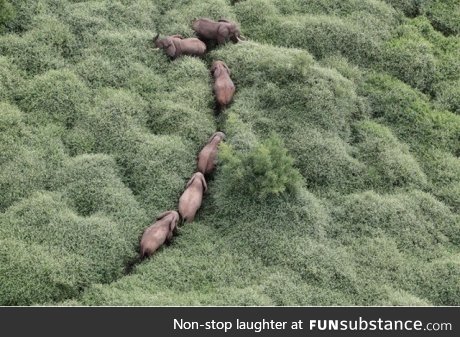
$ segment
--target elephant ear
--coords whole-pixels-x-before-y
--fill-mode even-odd
[[[172,233],[175,231],[179,220],[179,217],[178,216],[174,216],[170,223],[169,231]]]
[[[214,61],[213,63],[210,70],[212,75],[214,75],[214,71],[215,72],[217,68],[217,65]]]
[[[208,144],[212,142],[212,140],[216,137],[217,133],[214,133],[208,140],[207,144],[208,142]]]
[[[176,55],[176,47],[171,38],[167,38],[167,41],[166,46],[167,46],[166,50],[166,54],[171,57],[174,58]]]
[[[231,75],[231,72],[228,66],[224,63],[221,64],[224,66],[228,73],[228,75]]]
[[[158,220],[156,221],[160,220],[171,213],[171,211],[167,211],[165,212],[164,212],[157,216],[156,220]]]
[[[213,75],[213,76],[217,77],[220,76],[221,72],[221,70],[218,64],[217,64],[213,66],[211,71]]]
[[[194,174],[187,183],[186,186],[187,189],[193,182],[196,176],[195,174]]]
[[[200,175],[200,178],[202,182],[202,184],[204,188],[204,192],[208,191],[207,190],[207,185],[206,181],[204,177],[204,175]]]

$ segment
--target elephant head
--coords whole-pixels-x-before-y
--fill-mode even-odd
[[[172,233],[176,231],[178,223],[179,223],[179,213],[176,211],[166,211],[168,212],[161,213],[156,219],[157,221],[162,219],[166,217],[170,217],[170,224],[169,228],[171,234]]]
[[[176,46],[175,46],[172,38],[171,37],[159,38],[159,33],[153,38],[153,42],[154,44],[156,49],[165,49],[167,55],[171,57],[177,56],[176,55]]]
[[[211,74],[217,77],[221,75],[223,68],[227,72],[230,77],[231,73],[230,70],[228,67],[223,61],[218,60],[213,62],[211,68]]]
[[[219,131],[217,132],[215,132],[210,138],[209,137],[208,144],[215,140],[218,142],[219,142],[224,139],[225,139],[225,134],[223,132]]]
[[[191,178],[188,182],[186,186],[187,189],[195,180],[195,179],[199,179],[200,180],[205,192],[207,191],[207,184],[204,175],[200,172],[196,172]]]

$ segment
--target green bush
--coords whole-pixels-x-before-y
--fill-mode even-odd
[[[457,1],[453,0],[427,0],[422,2],[422,10],[425,15],[429,18],[432,23],[434,27],[441,31],[445,34],[451,34],[455,35],[460,33],[460,5]]]
[[[394,8],[402,11],[405,15],[409,17],[413,17],[417,16],[420,12],[420,0],[383,0],[393,6]]]
[[[348,243],[359,237],[372,237],[378,235],[385,235],[395,239],[399,250],[427,259],[435,257],[443,251],[443,246],[458,244],[459,236],[458,220],[448,207],[430,195],[419,191],[412,192],[389,195],[379,195],[374,192],[366,192],[347,196],[340,199],[340,204],[333,211],[337,227],[333,229],[332,236],[345,243]]]
[[[19,105],[27,114],[28,123],[39,124],[57,123],[65,127],[70,128],[86,113],[89,103],[90,92],[83,82],[73,72],[66,70],[60,71],[52,70],[32,79],[24,88]]]
[[[24,117],[22,112],[16,107],[7,103],[1,102],[0,107],[0,165],[2,165],[13,159],[21,148],[22,137],[26,131],[26,127],[23,119]]]
[[[3,26],[13,19],[15,17],[15,13],[14,8],[9,1],[5,0],[0,0],[0,31],[4,30],[3,29]]]
[[[146,135],[139,138],[137,145],[127,149],[117,157],[122,169],[125,184],[131,189],[139,203],[148,213],[152,217],[161,212],[167,209],[174,209],[177,203],[177,199],[180,195],[187,181],[196,168],[195,153],[197,152],[186,144],[184,140],[176,136],[164,136]]]
[[[390,126],[395,135],[402,141],[406,143],[411,147],[422,149],[434,146],[454,154],[460,149],[460,143],[457,141],[460,133],[460,120],[459,116],[447,111],[439,111],[432,108],[427,97],[414,90],[400,82],[386,75],[378,74],[371,74],[360,88],[360,92],[368,98],[374,119],[382,120],[384,124]]]
[[[432,193],[438,197],[455,210],[460,206],[460,159],[452,154],[437,150],[427,151],[421,158],[421,162],[425,170],[433,185]]]
[[[401,80],[422,91],[426,92],[430,92],[434,81],[436,66],[436,59],[433,53],[432,45],[416,32],[408,32],[391,40],[386,43],[383,53],[382,69],[384,69]]]
[[[61,191],[65,197],[69,199],[69,203],[81,216],[87,216],[100,214],[110,218],[116,222],[126,237],[132,239],[131,243],[135,241],[134,237],[139,229],[143,227],[143,222],[146,221],[145,214],[136,201],[131,191],[124,185],[119,176],[118,168],[112,158],[106,155],[96,154],[98,155],[83,155],[72,158],[67,161],[62,169],[57,172],[54,187]]]
[[[76,54],[76,42],[75,37],[70,31],[69,27],[60,21],[48,16],[40,16],[36,21],[32,28],[20,36],[15,34],[0,36],[0,50],[2,54],[12,59],[17,66],[31,75],[38,74],[53,69],[60,69],[67,65],[72,57]]]
[[[292,0],[288,3],[277,1],[275,6],[272,1],[252,0],[239,3],[235,7],[239,19],[243,28],[243,33],[256,40],[288,47],[305,48],[316,57],[320,59],[333,54],[342,54],[357,63],[368,63],[377,57],[380,46],[384,39],[389,37],[391,28],[396,22],[392,8],[373,1],[370,7],[368,2],[362,7],[362,2],[356,1],[339,2],[319,1],[304,3],[294,1],[295,5],[291,6]],[[361,34],[362,30],[366,30],[366,35]],[[299,11],[304,13],[299,16]]]
[[[369,174],[368,169],[365,164],[354,156],[354,149],[335,134],[322,132],[316,129],[304,128],[296,128],[288,140],[287,145],[295,159],[296,165],[302,175],[306,180],[308,187],[317,191],[339,191],[343,193],[349,193],[365,187],[369,182]]]
[[[438,107],[442,110],[450,110],[460,116],[460,80],[455,81],[447,81],[439,83],[436,87],[436,99],[435,103],[437,107]]]
[[[459,256],[458,254],[448,258],[441,259],[434,261],[424,268],[424,270],[421,274],[420,280],[422,293],[436,305],[457,305],[460,301],[460,285],[458,281],[460,276],[460,265]]]
[[[13,102],[17,97],[18,89],[22,87],[24,83],[23,80],[23,75],[21,71],[5,57],[0,57],[0,101],[6,101]]]
[[[400,143],[388,128],[373,122],[367,121],[360,123],[356,126],[357,156],[361,160],[368,165],[367,170],[370,176],[370,183],[377,189],[389,190],[400,187],[409,188],[424,188],[427,184],[427,179],[425,174],[420,167],[417,161],[411,154],[407,146]]]
[[[62,131],[58,128],[51,126],[40,128],[27,128],[24,122],[24,115],[17,109],[9,105],[0,104],[2,110],[1,117],[5,130],[2,134],[1,138],[2,142],[1,148],[2,152],[0,164],[0,187],[2,191],[0,198],[0,210],[3,210],[17,201],[28,196],[37,190],[49,188],[51,184],[55,171],[60,168],[65,157],[64,147],[59,137]]]
[[[19,240],[0,239],[0,303],[3,305],[29,305],[62,300],[66,298],[72,297],[78,294],[79,287],[83,285],[78,277],[79,276],[84,279],[85,275],[88,270],[84,269],[79,258],[70,258],[68,253],[64,251],[51,249],[35,244],[27,244]]]
[[[85,275],[79,275],[78,271],[67,266],[69,279],[74,279],[82,286],[91,282],[108,282],[123,274],[126,261],[133,255],[132,245],[127,239],[127,232],[121,227],[115,225],[112,219],[99,215],[88,217],[80,217],[69,209],[66,203],[61,200],[58,195],[47,193],[37,193],[29,198],[9,208],[5,214],[5,219],[0,229],[3,238],[19,239],[28,244],[36,244],[67,252],[69,258],[83,265],[85,271]],[[74,291],[79,291],[78,287]]]
[[[14,32],[22,32],[30,28],[34,16],[42,13],[44,9],[44,5],[43,1],[17,0],[5,6],[9,12],[13,11],[15,15],[14,16],[14,20],[10,20],[6,21],[8,29]],[[10,1],[4,1],[7,3]],[[10,7],[10,10],[7,8]]]
[[[233,152],[230,146],[223,146],[220,157],[223,163],[222,170],[222,174],[228,177],[228,187],[237,190],[241,190],[255,197],[263,198],[271,196],[276,196],[286,191],[288,192],[294,190],[301,180],[299,173],[293,166],[294,161],[285,148],[281,139],[274,134],[256,146],[247,153],[243,153]]]

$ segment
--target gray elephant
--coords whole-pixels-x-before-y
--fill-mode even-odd
[[[221,19],[217,21],[217,22],[207,18],[203,18],[192,21],[192,28],[201,39],[208,41],[217,41],[218,44],[222,44],[229,40],[233,41],[235,43],[242,41],[241,38],[240,31],[236,23],[230,21],[225,19]]]
[[[216,100],[221,109],[223,109],[232,101],[235,91],[235,86],[233,82],[230,77],[231,72],[226,64],[222,61],[213,61],[211,69],[211,73],[214,78],[213,90],[216,98]]]
[[[156,218],[156,222],[149,226],[144,232],[141,239],[140,244],[140,250],[141,258],[150,256],[162,245],[166,242],[169,242],[172,238],[175,231],[176,231],[179,220],[179,215],[177,211],[168,211],[161,214]]]
[[[165,50],[166,54],[173,59],[180,57],[181,55],[200,56],[204,55],[206,51],[206,46],[203,42],[196,38],[184,38],[180,35],[174,35],[166,37],[160,39],[158,34],[153,38],[153,42],[156,48]]]
[[[218,146],[223,139],[225,138],[225,134],[222,132],[215,132],[208,141],[207,143],[200,152],[198,156],[197,165],[198,171],[206,175],[207,175],[213,172],[216,166],[217,156],[218,150]]]
[[[193,222],[195,215],[197,211],[201,206],[203,195],[203,193],[207,191],[207,185],[204,176],[201,172],[196,172],[191,178],[186,185],[186,189],[181,196],[179,200],[179,212],[184,222]]]

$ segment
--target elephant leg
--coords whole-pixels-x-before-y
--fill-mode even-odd
[[[217,40],[218,44],[224,44],[226,39],[222,35],[218,35]]]
[[[225,26],[221,26],[218,28],[217,35],[217,40],[218,44],[223,44],[225,43],[227,38],[229,35],[229,30]]]

